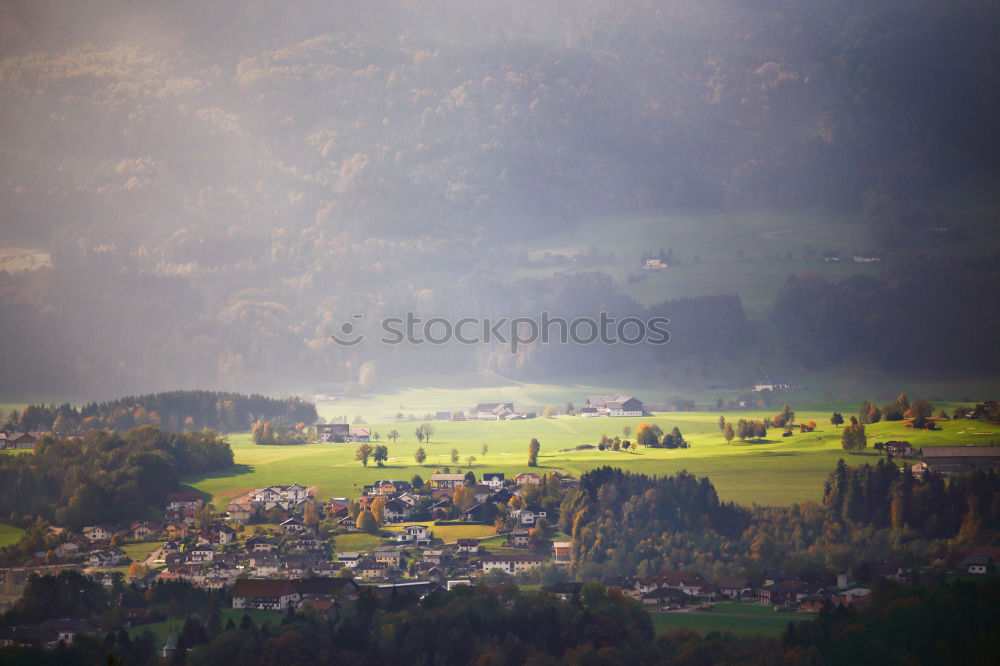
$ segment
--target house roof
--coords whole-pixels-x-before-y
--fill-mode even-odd
[[[727,589],[745,589],[750,587],[750,582],[748,579],[741,577],[735,577],[732,576],[728,577],[724,577],[719,579],[717,583],[717,587]]]
[[[544,562],[547,558],[542,556],[526,554],[520,555],[490,555],[484,556],[480,559],[483,563],[490,562]]]
[[[449,473],[442,473],[436,472],[430,475],[430,481],[465,481],[465,474]]]
[[[292,581],[286,580],[252,579],[238,579],[230,591],[230,597],[272,597],[289,596],[298,592]]]

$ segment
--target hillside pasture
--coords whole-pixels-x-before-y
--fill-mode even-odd
[[[914,431],[899,422],[868,425],[869,449],[860,455],[848,455],[841,447],[841,429],[829,424],[830,411],[797,410],[797,422],[817,421],[817,432],[781,437],[781,430],[771,429],[765,439],[727,444],[718,429],[719,412],[672,412],[641,418],[585,418],[564,416],[516,421],[435,422],[431,442],[420,444],[414,434],[416,423],[372,423],[373,430],[383,434],[383,444],[389,447],[389,461],[381,469],[372,462],[365,468],[355,458],[356,444],[315,444],[279,447],[254,445],[248,434],[230,436],[237,464],[227,472],[185,478],[185,483],[209,495],[220,509],[232,498],[255,487],[296,482],[318,488],[319,498],[359,496],[364,486],[383,478],[409,480],[418,473],[425,481],[438,468],[467,471],[467,456],[477,457],[471,469],[479,477],[485,472],[504,472],[508,478],[527,470],[527,446],[533,436],[541,442],[538,472],[565,471],[578,476],[591,469],[606,465],[648,474],[667,475],[683,470],[712,479],[722,499],[746,504],[781,505],[820,499],[824,482],[840,457],[852,464],[875,463],[881,454],[871,449],[874,442],[903,438],[916,446],[954,445],[1000,441],[1000,427],[975,421],[942,421],[940,431]],[[640,448],[628,451],[576,450],[577,445],[597,444],[602,434],[622,436],[623,427],[628,425],[634,433],[641,422],[657,423],[665,433],[678,426],[691,448],[684,449]],[[779,410],[723,412],[727,420],[764,418]],[[428,456],[423,466],[416,465],[413,452],[422,445]],[[395,428],[402,434],[397,442],[385,441],[384,435]],[[451,463],[451,449],[458,449],[459,463]],[[483,456],[483,444],[489,447]]]

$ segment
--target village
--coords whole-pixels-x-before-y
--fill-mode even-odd
[[[264,611],[311,610],[334,617],[363,593],[385,601],[405,594],[419,599],[438,589],[483,585],[498,590],[510,583],[570,600],[578,598],[585,584],[573,573],[577,555],[567,522],[560,519],[564,499],[580,491],[580,480],[560,469],[537,469],[512,474],[442,466],[410,479],[384,478],[357,487],[357,496],[321,497],[317,487],[277,478],[273,484],[239,491],[223,507],[207,503],[209,495],[191,490],[170,493],[163,498],[158,519],[121,524],[92,524],[70,534],[54,550],[38,552],[23,566],[0,570],[0,604],[9,607],[25,589],[32,575],[77,571],[111,588],[149,589],[176,583],[217,595],[233,610]],[[1000,546],[957,544],[936,554],[932,565],[910,566],[899,560],[884,560],[866,570],[803,576],[775,568],[749,575],[689,568],[600,578],[601,584],[659,614],[730,612],[732,603],[795,614],[814,615],[836,606],[855,608],[871,601],[873,583],[882,578],[909,585],[928,585],[955,578],[984,578],[996,575]],[[947,476],[994,469],[1000,461],[996,446],[938,446],[918,448],[903,440],[888,440],[872,447],[887,459],[900,458],[915,477],[927,470]],[[52,617],[39,626],[12,626],[0,630],[0,645],[54,645],[78,632],[100,632],[91,620]],[[647,416],[651,409],[632,395],[589,396],[573,417]],[[442,412],[440,419],[501,421],[535,418],[534,412],[515,407],[510,401],[478,404],[468,413]],[[318,446],[369,442],[374,436],[371,427],[319,422],[315,427]],[[27,449],[48,433],[7,433],[3,446]],[[134,628],[157,620],[143,607],[128,609],[124,626]],[[755,390],[787,391],[787,381],[764,378]]]

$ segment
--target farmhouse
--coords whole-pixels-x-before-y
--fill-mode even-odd
[[[396,538],[397,542],[404,543],[411,543],[417,545],[428,545],[432,537],[432,532],[424,525],[410,525],[405,527],[403,531],[398,534]]]
[[[412,507],[408,504],[397,499],[393,499],[386,503],[384,507],[384,515],[386,522],[390,523],[403,522],[407,521],[410,517],[412,512]]]
[[[518,524],[524,526],[533,526],[539,518],[546,518],[546,512],[536,505],[531,505],[519,510],[512,512],[512,517],[514,517]]]
[[[484,473],[481,480],[483,485],[487,486],[495,492],[500,490],[504,487],[505,479],[504,473]]]
[[[909,441],[900,441],[892,440],[884,443],[883,448],[885,452],[894,456],[895,457],[909,457],[913,455],[914,451]]]
[[[525,472],[519,474],[514,477],[514,481],[517,485],[522,486],[529,484],[533,484],[537,485],[541,483],[541,478],[537,473],[529,472]]]
[[[585,409],[590,408],[596,410],[597,414],[601,415],[623,417],[630,417],[641,416],[646,412],[642,402],[631,396],[617,394],[612,396],[589,396],[586,400],[586,404]]]
[[[300,593],[293,581],[287,580],[238,579],[231,590],[232,608],[237,609],[284,610],[296,607],[301,598]]]
[[[465,482],[465,474],[435,472],[430,476],[429,481],[432,487],[437,489],[454,488],[463,486]]]
[[[748,579],[740,577],[726,577],[721,579],[717,582],[717,586],[719,594],[729,598],[739,600],[742,596],[751,594],[752,588],[751,584]]]
[[[935,472],[945,474],[962,474],[979,470],[987,472],[1000,466],[1000,447],[976,446],[936,446],[923,448],[921,459],[928,469]]]
[[[371,428],[367,427],[357,427],[350,430],[350,441],[364,443],[370,442],[371,436]]]
[[[520,527],[515,527],[508,536],[508,541],[513,547],[520,548],[527,548],[530,544],[530,531],[528,528]]]
[[[472,538],[459,538],[456,543],[457,552],[473,554],[478,553],[480,549],[480,543],[478,539]]]
[[[296,483],[286,486],[269,486],[265,488],[256,489],[250,494],[251,504],[255,506],[262,507],[266,510],[279,506],[286,510],[293,506],[301,503],[309,498],[306,488]]]
[[[396,548],[390,545],[377,547],[373,552],[373,555],[376,562],[385,564],[392,567],[399,567],[401,563],[401,554]]]
[[[83,528],[82,532],[85,538],[92,542],[101,541],[106,541],[110,540],[114,533],[113,528],[105,525],[97,525],[93,526],[87,526]]]
[[[479,420],[509,420],[516,417],[513,403],[483,403],[477,404],[473,411],[474,417]]]
[[[565,563],[571,561],[572,542],[568,541],[557,541],[552,543],[552,548],[553,560],[556,562]]]
[[[43,621],[39,628],[56,632],[60,640],[68,643],[72,641],[77,634],[96,634],[100,631],[97,626],[88,620],[84,619],[51,619]]]
[[[0,449],[32,449],[39,438],[34,434],[26,432],[12,432],[0,431]]]
[[[180,492],[168,494],[166,500],[166,511],[182,511],[186,509],[198,510],[202,505],[202,500],[200,495],[195,492]]]
[[[228,519],[237,523],[247,523],[254,512],[253,506],[247,503],[234,503],[229,504],[227,508]]]
[[[753,391],[758,392],[765,390],[768,390],[773,392],[782,391],[786,391],[791,389],[791,385],[787,380],[766,376],[765,377],[756,381],[753,386]]]
[[[482,572],[487,573],[494,570],[499,570],[512,575],[539,567],[545,562],[545,558],[537,555],[499,555],[495,556],[484,556],[481,561]]]
[[[131,533],[133,538],[137,540],[145,540],[160,531],[161,527],[158,523],[146,521],[134,523],[131,527]]]
[[[347,442],[350,436],[350,426],[345,423],[335,423],[331,424],[319,424],[316,426],[317,432],[317,436],[320,442],[329,443],[342,443]]]

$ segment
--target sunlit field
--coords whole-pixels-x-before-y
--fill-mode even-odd
[[[689,412],[661,413],[645,418],[586,418],[564,416],[507,422],[433,422],[434,432],[429,443],[422,444],[428,456],[423,466],[416,465],[413,454],[420,445],[414,433],[417,423],[382,422],[370,424],[389,448],[389,462],[381,469],[372,462],[365,468],[355,458],[356,444],[317,444],[297,446],[256,446],[247,434],[230,436],[237,465],[227,473],[185,478],[186,483],[212,496],[215,505],[222,506],[252,488],[294,482],[317,487],[318,497],[357,496],[365,485],[379,479],[409,479],[419,473],[424,479],[441,467],[482,472],[504,472],[508,478],[527,470],[527,446],[532,437],[540,440],[539,472],[561,470],[577,476],[604,464],[646,474],[667,475],[683,470],[699,476],[709,476],[723,499],[746,504],[781,505],[820,499],[825,479],[841,456],[851,464],[875,463],[880,455],[871,448],[875,441],[905,439],[917,446],[1000,442],[1000,427],[972,421],[943,421],[940,432],[912,431],[899,422],[868,425],[869,449],[861,455],[849,455],[841,449],[841,429],[829,424],[832,408],[841,408],[848,419],[850,412],[834,404],[830,410],[797,410],[797,422],[817,421],[817,432],[783,437],[781,430],[770,430],[766,439],[726,443],[718,428],[719,412]],[[666,432],[677,426],[691,446],[686,449],[640,448],[628,451],[573,450],[577,445],[597,444],[602,434],[622,437],[625,425],[634,432],[643,421],[658,424]],[[725,412],[727,420],[768,417],[777,410]],[[401,434],[395,444],[385,438],[393,428]],[[458,451],[459,463],[451,463],[452,448]],[[467,457],[476,457],[470,469]]]
[[[25,531],[23,529],[10,525],[0,523],[0,547],[11,545],[17,542]]]

